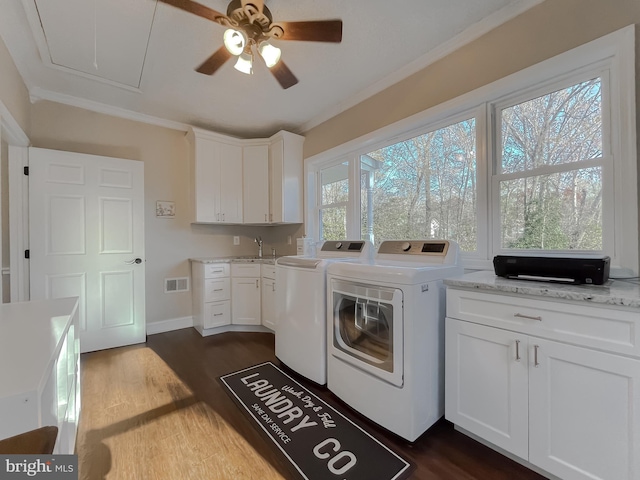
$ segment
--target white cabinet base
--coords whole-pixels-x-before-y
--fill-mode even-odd
[[[446,418],[462,429],[483,439],[492,447],[520,458],[541,470],[545,476],[555,475],[564,480],[637,480],[640,476],[640,368],[637,337],[640,321],[637,310],[593,305],[582,302],[561,302],[449,288],[447,292],[446,346]]]

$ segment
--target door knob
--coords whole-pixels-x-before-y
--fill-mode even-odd
[[[142,263],[142,259],[140,258],[136,258],[134,259],[129,261],[125,261],[126,264],[138,264]]]

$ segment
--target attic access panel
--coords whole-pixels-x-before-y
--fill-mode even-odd
[[[82,74],[86,74],[129,87],[139,88],[145,56],[150,35],[156,2],[148,0],[22,0],[35,3],[38,19],[37,24],[41,26],[45,42],[39,42],[40,52],[44,62]]]

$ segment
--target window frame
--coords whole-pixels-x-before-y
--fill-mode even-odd
[[[349,160],[349,205],[347,209],[347,234],[353,238],[360,238],[360,155],[435,129],[440,125],[449,125],[469,111],[476,114],[477,153],[476,158],[478,221],[478,249],[475,253],[464,252],[461,256],[463,265],[469,269],[493,269],[492,257],[503,252],[498,246],[500,237],[499,195],[496,177],[498,139],[495,120],[496,107],[521,98],[536,98],[535,92],[552,91],[562,84],[571,85],[574,79],[578,83],[594,72],[602,79],[604,92],[605,84],[609,95],[602,94],[603,128],[603,254],[610,256],[613,269],[623,276],[637,276],[639,268],[638,219],[638,180],[636,142],[635,77],[635,27],[632,25],[558,55],[460,96],[318,154],[305,159],[305,176],[309,190],[306,196],[306,234],[319,240],[318,218],[314,204],[315,195],[313,178],[317,171],[332,163]],[[576,256],[586,252],[570,251],[565,256]],[[520,254],[535,253],[530,250],[516,250]],[[554,255],[558,251],[542,251]]]
[[[493,243],[492,250],[495,254],[512,255],[541,255],[546,254],[576,256],[574,255],[606,255],[606,247],[614,244],[614,224],[611,212],[605,215],[605,211],[613,209],[614,196],[612,138],[610,115],[611,103],[611,85],[609,77],[610,68],[605,61],[597,63],[540,84],[532,88],[527,89],[499,98],[487,105],[491,113],[493,130],[491,152],[492,163],[491,176],[491,204],[493,232]],[[602,167],[602,250],[550,250],[506,248],[501,245],[502,219],[500,201],[500,182],[504,180],[533,177],[576,170],[577,162],[551,166],[540,167],[528,175],[526,171],[506,174],[501,172],[502,156],[501,146],[502,142],[500,120],[501,112],[505,109],[574,85],[596,77],[601,79],[602,140],[602,155],[594,159],[585,159],[580,161],[581,168]]]

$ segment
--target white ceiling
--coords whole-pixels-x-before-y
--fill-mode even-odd
[[[231,59],[211,77],[193,71],[222,44],[223,26],[155,0],[0,0],[0,33],[28,88],[33,101],[47,99],[102,112],[178,128],[188,124],[244,138],[268,136],[281,129],[300,132],[312,127],[418,70],[456,48],[528,9],[543,0],[265,0],[275,21],[338,19],[343,20],[343,40],[340,44],[291,41],[274,41],[282,50],[282,58],[300,82],[284,91],[263,65],[257,65],[252,76],[235,71]],[[199,0],[212,9],[226,13],[228,0]]]

